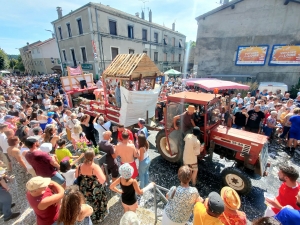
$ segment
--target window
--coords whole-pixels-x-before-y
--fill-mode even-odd
[[[134,54],[134,50],[133,49],[129,49],[129,54]]]
[[[157,43],[158,43],[158,33],[154,33],[154,42]]]
[[[85,47],[81,47],[82,59],[83,63],[87,62],[87,58],[86,51]]]
[[[117,33],[116,22],[111,20],[109,20],[109,24],[110,34],[113,35],[117,35]]]
[[[67,61],[66,53],[65,50],[62,50],[64,59],[64,61]]]
[[[61,41],[63,39],[61,27],[58,27],[59,37]]]
[[[146,29],[142,29],[142,39],[143,41],[147,41],[147,30]]]
[[[164,35],[164,45],[167,45],[168,43],[168,39],[167,35]]]
[[[67,25],[66,23],[69,37],[72,37],[71,26],[70,28],[70,23],[68,23]]]
[[[183,47],[182,43],[182,39],[179,39],[179,48],[182,48]]]
[[[134,39],[133,26],[128,26],[128,38]]]
[[[112,47],[111,49],[112,61],[118,54],[118,48],[116,48]]]
[[[166,63],[167,59],[167,53],[164,53],[164,60]]]
[[[82,22],[81,19],[77,19],[78,28],[79,34],[83,34]]]
[[[174,54],[172,54],[171,57],[171,61],[174,62],[175,61],[174,58]]]
[[[158,52],[154,52],[154,61],[157,62],[158,60]]]
[[[179,54],[179,56],[178,61],[181,62],[181,54]]]
[[[143,54],[144,52],[147,56],[147,51],[143,51]]]
[[[173,37],[172,40],[172,46],[176,47],[175,46],[175,37]]]
[[[73,66],[76,67],[77,67],[77,65],[75,53],[74,49],[71,49],[71,53],[73,62]]]

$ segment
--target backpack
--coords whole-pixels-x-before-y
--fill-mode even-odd
[[[19,136],[18,137],[22,143],[23,142],[26,140],[27,136],[27,134],[25,132],[26,126],[22,125],[17,129],[17,130],[15,134],[15,136]]]

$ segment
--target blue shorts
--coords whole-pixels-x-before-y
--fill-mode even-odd
[[[65,183],[65,180],[62,175],[58,172],[57,171],[55,175],[51,177],[51,180],[54,181],[59,184],[62,185]]]
[[[300,132],[294,129],[292,129],[294,130],[290,129],[289,134],[289,138],[291,139],[300,140]]]
[[[268,126],[264,126],[263,129],[264,134],[269,137],[271,136],[273,129],[274,128],[269,128]]]

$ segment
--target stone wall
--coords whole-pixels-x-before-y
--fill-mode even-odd
[[[283,0],[244,0],[234,5],[234,9],[229,7],[214,14],[201,17],[198,21],[198,25],[197,44],[195,54],[195,65],[198,65],[198,76],[221,75],[252,75],[256,76],[258,82],[263,81],[277,81],[284,82],[290,85],[297,83],[300,75],[300,66],[269,66],[268,64],[270,57],[272,46],[276,44],[300,44],[300,3],[291,2],[285,6]],[[269,52],[264,66],[235,66],[235,59],[238,46],[243,45],[265,45],[269,45]]]

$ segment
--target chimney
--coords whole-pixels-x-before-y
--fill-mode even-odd
[[[135,16],[139,18],[139,12],[137,12],[136,11]]]
[[[172,25],[172,30],[175,31],[175,22],[173,22]]]
[[[62,8],[61,7],[57,7],[57,9],[58,19],[62,18]]]
[[[229,2],[229,0],[224,0],[223,3],[224,4],[230,3]]]
[[[152,12],[150,8],[149,15],[149,22],[152,22]]]
[[[144,19],[145,19],[144,11],[142,9],[141,18]]]

